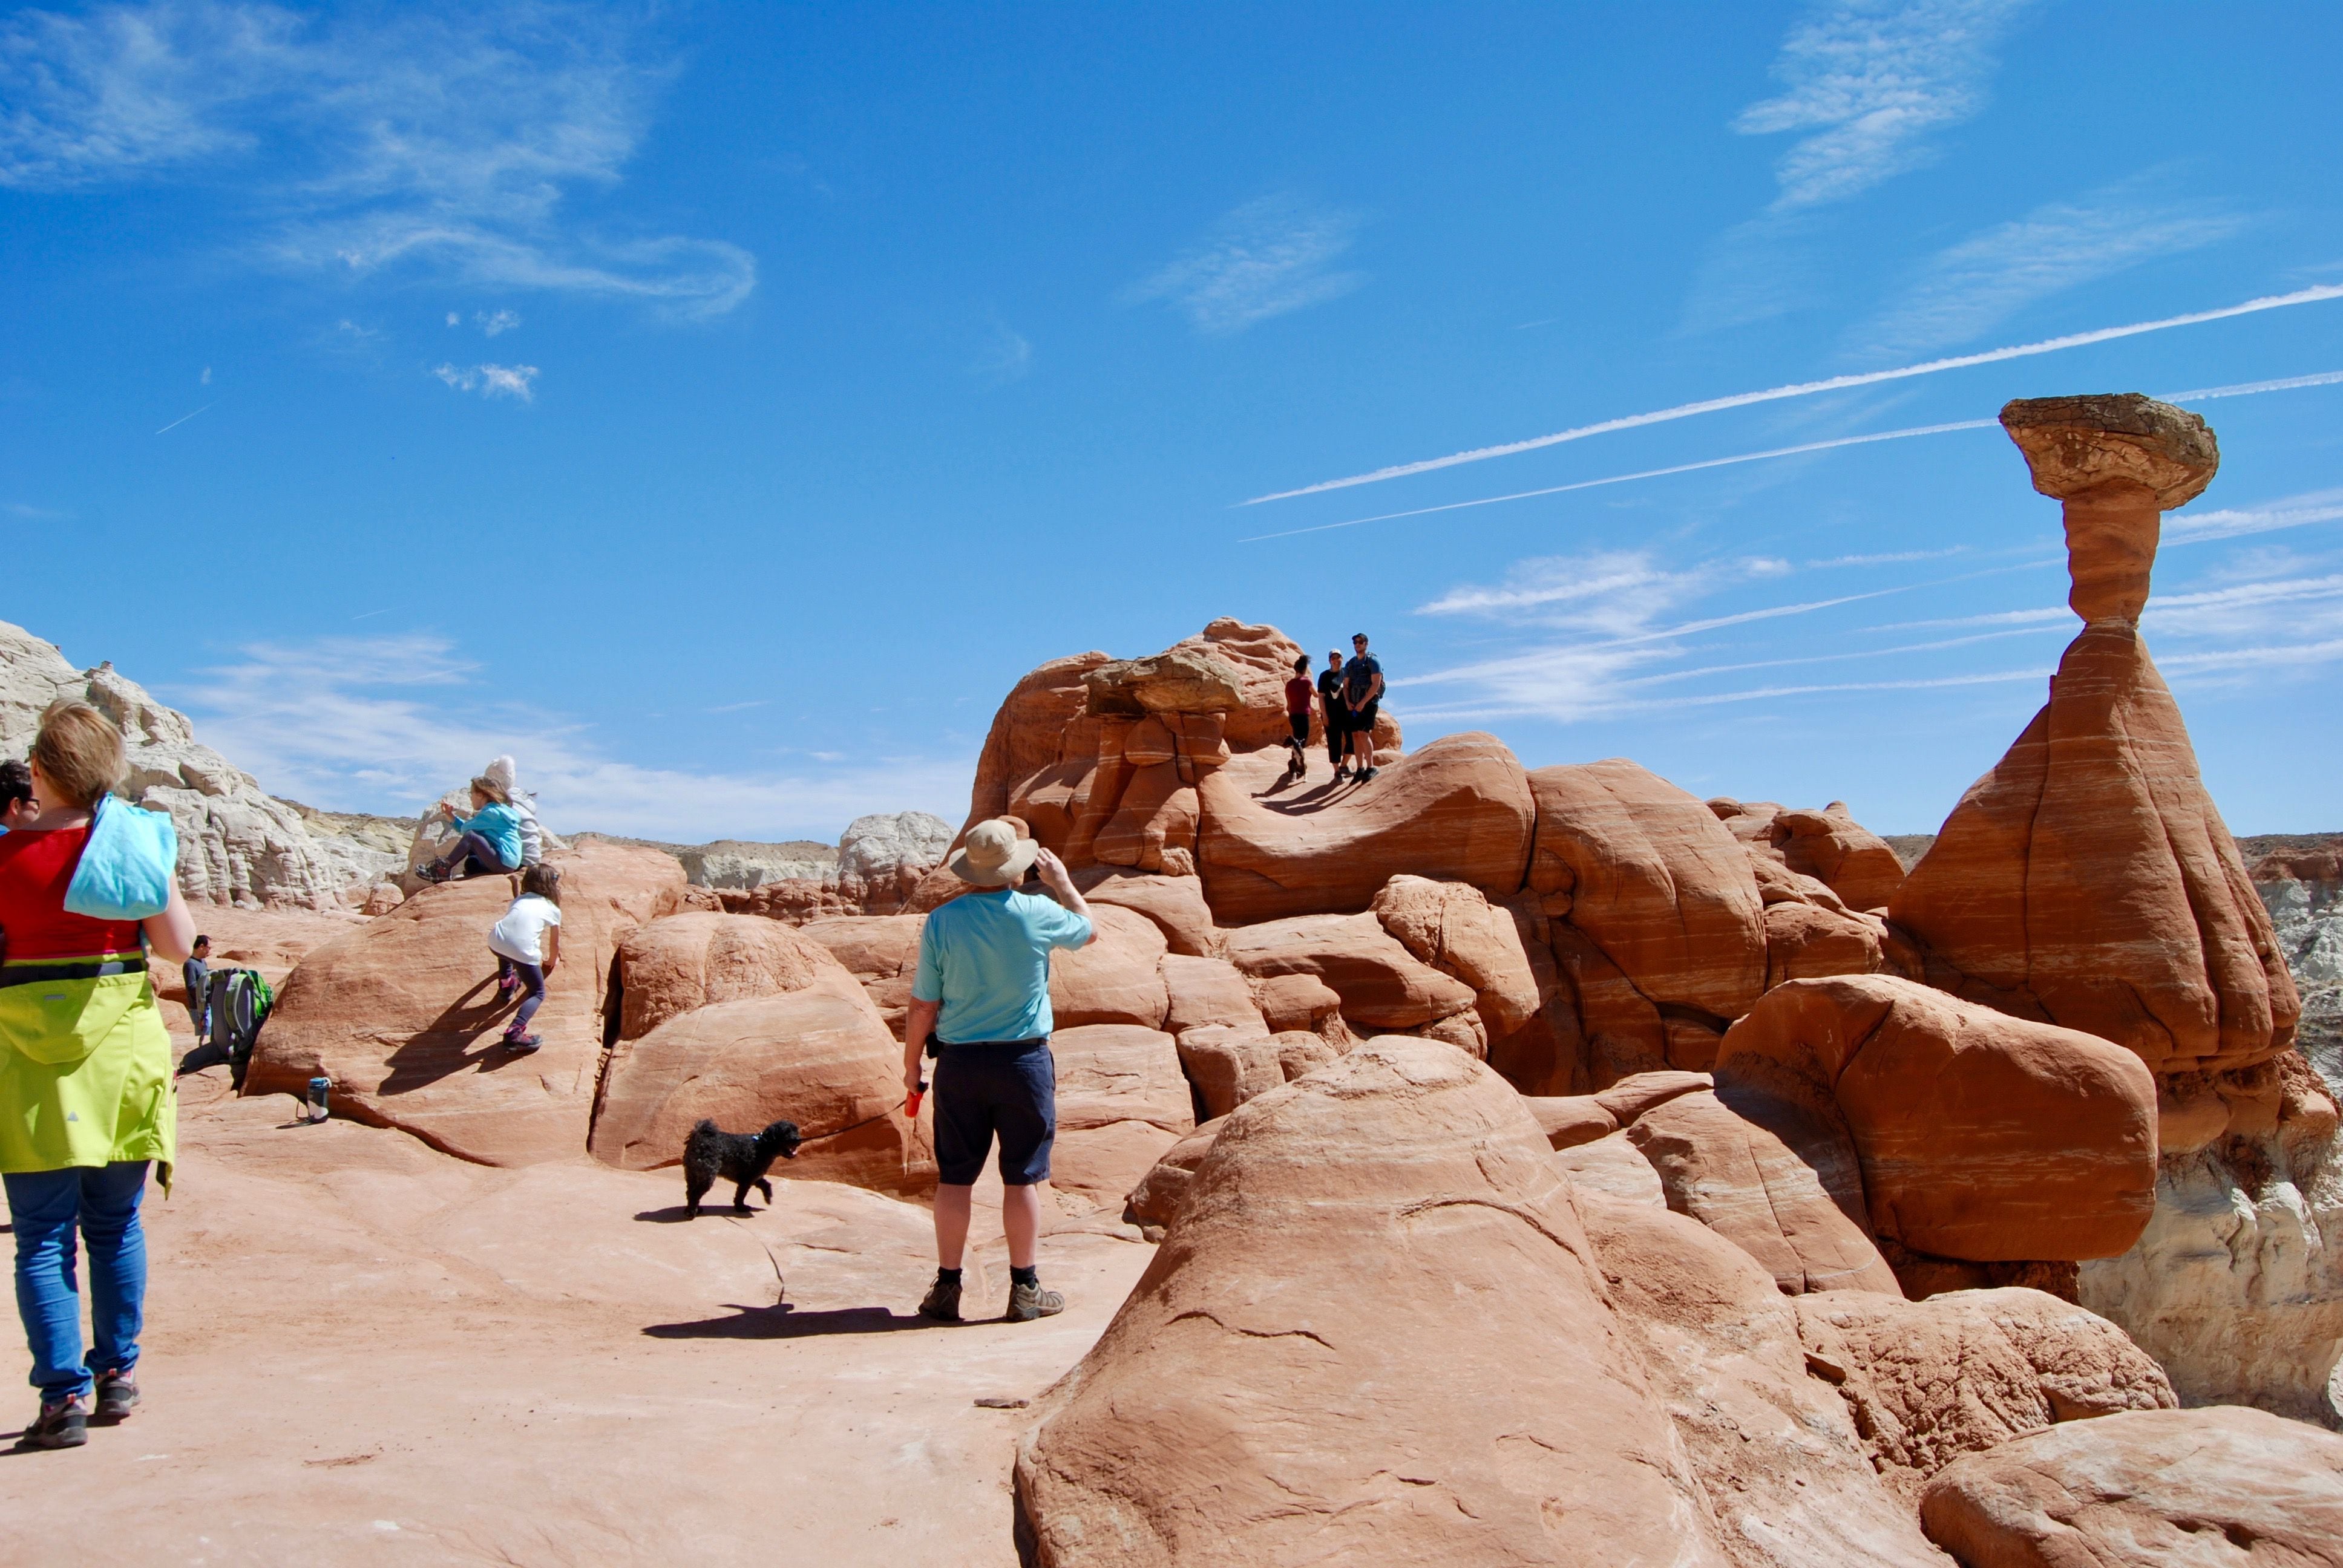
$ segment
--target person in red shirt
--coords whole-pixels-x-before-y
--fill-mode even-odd
[[[1306,772],[1306,747],[1309,739],[1316,689],[1310,676],[1311,661],[1306,654],[1296,658],[1293,677],[1285,683],[1284,693],[1290,729],[1289,747],[1291,758],[1287,772],[1280,781],[1280,786],[1302,779]]]

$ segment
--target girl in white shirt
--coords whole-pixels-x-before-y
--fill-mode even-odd
[[[544,999],[546,978],[558,964],[561,916],[558,901],[559,873],[554,867],[541,863],[526,867],[522,876],[522,891],[489,932],[488,944],[498,960],[498,1001],[509,1000],[518,989],[524,993],[518,1011],[504,1033],[503,1047],[518,1053],[538,1050],[542,1040],[527,1029]]]

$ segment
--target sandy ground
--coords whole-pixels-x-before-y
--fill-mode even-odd
[[[6,1446],[36,1402],[22,1385],[0,1432],[0,1562],[166,1563],[1013,1563],[1008,1471],[1027,1411],[979,1407],[977,1399],[1030,1400],[1081,1358],[1142,1271],[1152,1250],[1105,1221],[1061,1221],[1043,1245],[1044,1279],[1069,1293],[1068,1312],[1036,1324],[926,1325],[910,1312],[933,1265],[927,1211],[841,1185],[777,1181],[772,1209],[683,1222],[679,1172],[618,1172],[588,1161],[508,1171],[462,1164],[397,1133],[341,1122],[299,1125],[288,1097],[237,1101],[218,1068],[184,1081],[180,1165],[174,1196],[147,1198],[151,1270],[140,1412],[77,1450],[39,1453]],[[972,1311],[999,1312],[1008,1285],[996,1221],[979,1216],[991,1252],[971,1261]]]

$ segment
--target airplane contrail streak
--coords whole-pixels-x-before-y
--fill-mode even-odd
[[[1242,538],[1234,542],[1259,542],[1383,521],[1423,516],[1839,447],[1996,426],[1996,419],[1975,419],[1841,437],[1513,493],[1367,517]],[[2343,383],[2343,370],[2159,395],[2161,401],[2185,403]]]
[[[1250,498],[1242,504],[1250,506],[1397,478],[1521,453],[1587,437],[1737,407],[2050,353],[2157,331],[2343,297],[2343,285],[2323,285],[2209,310],[2087,331],[1885,370],[1851,374],[1689,403],[1664,409],[1610,419],[1534,438],[1476,448],[1437,458],[1421,460]]]
[[[155,434],[159,435],[177,427],[216,405],[206,405],[159,428]]]

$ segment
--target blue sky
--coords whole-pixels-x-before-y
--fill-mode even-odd
[[[0,616],[145,681],[273,789],[337,808],[408,810],[495,750],[516,750],[555,824],[676,838],[830,836],[862,810],[964,811],[969,769],[1002,692],[1038,661],[1086,648],[1146,654],[1224,614],[1277,624],[1319,652],[1371,631],[1411,739],[1485,727],[1534,765],[1627,754],[1700,794],[1849,806],[1880,831],[1929,830],[2024,725],[2068,635],[2057,515],[1990,425],[1842,446],[1843,438],[1988,420],[2008,397],[2281,386],[2201,401],[2225,454],[2212,490],[2169,519],[2147,630],[2237,831],[2333,829],[2343,611],[2343,11],[2298,5],[2093,7],[1990,0],[1685,7],[277,6],[187,3],[7,10],[0,46],[0,516],[20,537]],[[1954,367],[1754,401],[1330,489],[1312,486],[1685,406],[1952,358]],[[1996,351],[2276,299],[2294,302],[2017,356]]]

